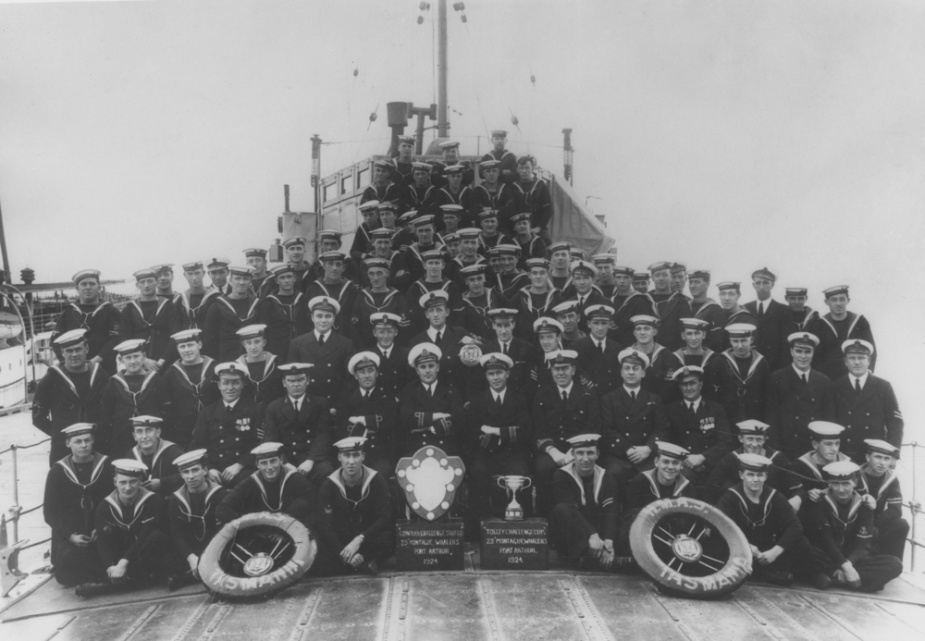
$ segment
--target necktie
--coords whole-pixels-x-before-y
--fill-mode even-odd
[[[803,374],[801,374],[801,380],[804,385],[808,383],[807,376],[805,373]]]
[[[499,406],[503,405],[502,404],[502,399],[501,395],[497,395],[495,398],[496,404]]]
[[[765,306],[764,302],[759,302],[758,306],[759,316],[759,317],[763,317],[765,312]]]
[[[431,386],[428,386],[428,392],[431,397],[433,397],[434,393],[434,390],[433,385],[429,385]]]
[[[584,303],[584,296],[580,296],[579,299],[579,307],[583,307]]]
[[[605,351],[605,345],[603,341],[599,343],[599,346],[601,354],[604,355]]]
[[[855,389],[856,393],[860,394],[862,390],[860,383],[860,379],[856,378],[855,379]]]
[[[438,344],[441,342],[442,338],[442,333],[441,331],[437,331],[436,334],[435,343]]]
[[[506,355],[508,351],[508,348],[506,343],[503,343],[502,346],[502,353]]]
[[[630,397],[632,401],[635,401],[636,399],[636,393],[635,391],[631,391],[630,393]]]
[[[325,336],[324,334],[320,334],[318,338],[318,343],[319,345],[323,345],[325,341]]]
[[[688,406],[689,411],[693,416],[696,412],[693,403],[689,403]]]
[[[298,401],[297,399],[292,399],[292,406],[296,414],[298,414],[299,410],[299,406]]]
[[[566,391],[567,390],[562,390],[561,394],[563,402],[568,400],[568,395]]]
[[[227,413],[231,413],[233,410],[233,406],[229,405],[225,405],[225,408]]]

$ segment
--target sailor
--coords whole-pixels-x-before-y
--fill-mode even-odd
[[[644,314],[631,317],[630,321],[634,327],[633,334],[635,341],[628,347],[647,356],[649,362],[646,368],[642,385],[645,389],[661,398],[663,402],[668,403],[678,398],[678,390],[672,375],[681,365],[676,356],[657,341],[660,330],[660,322],[656,317]]]
[[[617,355],[622,385],[602,396],[601,401],[602,424],[611,437],[608,442],[600,444],[611,455],[608,469],[620,488],[638,472],[652,469],[656,442],[665,440],[668,435],[669,424],[662,400],[656,395],[643,389],[641,385],[649,360],[647,355],[627,347]]]
[[[151,267],[151,270],[155,273],[157,282],[156,289],[158,297],[165,298],[173,301],[175,297],[175,293],[172,287],[174,275],[172,264],[160,264]]]
[[[323,480],[319,492],[319,503],[321,511],[318,523],[318,537],[323,542],[322,549],[328,551],[328,556],[319,556],[318,574],[341,573],[348,571],[360,571],[377,575],[379,565],[393,554],[395,545],[391,516],[390,496],[386,476],[365,464],[365,447],[368,441],[362,437],[347,437],[336,442],[340,467]]]
[[[462,296],[462,326],[469,333],[487,341],[493,334],[488,311],[497,308],[511,308],[512,304],[494,287],[486,286],[486,280],[487,264],[483,262],[466,266],[459,271],[460,275],[464,280],[467,289]]]
[[[163,378],[155,371],[146,369],[145,341],[141,339],[129,339],[114,347],[119,363],[125,369],[110,378],[106,383],[101,396],[99,418],[100,440],[115,455],[127,453],[134,444],[131,419],[136,416],[145,415],[161,417],[169,415],[169,398]]]
[[[808,288],[802,287],[789,287],[785,289],[785,299],[789,308],[791,321],[792,325],[799,331],[807,331],[812,322],[819,317],[819,314],[814,310],[806,305],[808,294]]]
[[[809,423],[807,427],[810,434],[811,444],[811,449],[800,456],[793,462],[793,471],[800,476],[803,487],[804,498],[812,502],[819,502],[828,486],[821,470],[830,463],[850,460],[848,456],[840,452],[841,442],[844,427],[833,422],[818,420]]]
[[[562,301],[551,309],[557,321],[563,326],[563,331],[560,339],[564,348],[571,349],[582,339],[588,336],[579,326],[580,316],[579,304],[576,299]]]
[[[533,322],[532,327],[535,337],[535,342],[539,348],[535,353],[530,374],[534,390],[553,384],[552,371],[552,362],[547,359],[547,355],[557,352],[563,348],[561,338],[564,328],[560,322],[552,318],[543,316]],[[534,398],[530,397],[531,404]]]
[[[444,291],[439,289],[420,296],[417,304],[423,311],[428,324],[426,329],[412,337],[409,344],[412,349],[419,344],[434,344],[441,350],[439,378],[442,384],[450,387],[464,389],[466,385],[462,375],[459,359],[459,352],[463,344],[475,341],[462,327],[447,324],[452,313],[449,307],[449,295]]]
[[[500,244],[510,244],[511,241],[506,234],[499,231],[499,212],[497,208],[487,207],[478,213],[477,218],[481,232],[479,236],[479,251],[483,256],[487,256],[489,250],[494,247]]]
[[[461,293],[457,285],[452,281],[444,276],[444,270],[446,255],[441,249],[434,249],[423,252],[420,256],[425,271],[423,276],[411,284],[407,290],[406,295],[408,302],[408,313],[412,335],[417,334],[424,330],[428,325],[423,309],[418,302],[430,292],[441,291],[448,296],[448,307],[453,318],[454,324],[459,324],[457,318],[462,307]]]
[[[753,314],[743,306],[738,303],[741,296],[741,287],[739,282],[726,281],[718,283],[717,287],[719,291],[720,304],[725,315],[723,326],[725,328],[733,324],[746,324],[757,326],[757,320]],[[723,349],[727,349],[730,347],[729,336],[727,332],[723,345]]]
[[[380,225],[377,229],[387,230],[390,239],[399,232],[396,222],[398,214],[398,205],[391,200],[379,201],[378,210],[378,216]]]
[[[505,494],[494,481],[497,476],[528,476],[530,472],[529,462],[534,446],[529,408],[526,397],[508,384],[515,362],[511,356],[495,351],[488,351],[479,360],[489,387],[471,397],[469,405],[467,449],[470,453],[469,475],[471,499],[474,512],[477,516],[502,518],[504,514]]]
[[[131,590],[157,583],[164,573],[164,556],[170,553],[170,543],[164,520],[164,502],[161,496],[142,487],[143,481],[147,474],[147,466],[133,459],[117,459],[112,462],[115,489],[100,502],[96,510],[95,522],[97,538],[97,550],[106,574],[102,581],[80,584],[75,591],[78,596],[89,597],[115,592]]]
[[[653,467],[633,477],[626,487],[621,526],[621,533],[619,549],[624,554],[629,554],[629,530],[635,517],[645,507],[655,501],[662,499],[685,497],[695,498],[694,487],[682,473],[685,462],[690,455],[689,451],[678,445],[665,441],[654,441]]]
[[[661,323],[660,327],[661,341],[664,346],[673,351],[681,347],[683,343],[681,337],[682,325],[680,320],[691,316],[690,298],[682,292],[686,281],[686,266],[679,263],[672,263],[669,267],[669,297],[663,302],[657,304],[658,317]]]
[[[47,372],[38,383],[32,404],[32,424],[51,438],[49,457],[49,467],[69,453],[62,430],[76,423],[87,422],[95,423],[99,418],[99,405],[109,374],[97,363],[90,364],[87,359],[89,350],[86,336],[88,329],[71,329],[54,339],[53,344],[61,353],[62,366],[50,365]],[[96,444],[96,450],[103,451],[108,449],[105,442]]]
[[[842,345],[849,339],[859,339],[875,345],[869,322],[863,315],[848,311],[847,306],[850,301],[848,285],[831,287],[824,290],[825,302],[831,311],[806,324],[808,330],[820,339],[820,344],[816,351],[814,359],[814,367],[834,381],[848,372],[843,356]],[[876,357],[872,349],[870,369],[875,369]]]
[[[480,168],[484,166],[487,162],[496,161],[501,181],[506,183],[510,183],[516,180],[518,176],[517,171],[517,158],[514,153],[505,148],[507,140],[507,131],[498,129],[490,131],[492,148],[489,152],[483,155],[480,161]]]
[[[287,362],[313,363],[314,367],[309,388],[310,393],[332,401],[340,394],[346,379],[346,364],[355,351],[352,341],[333,330],[336,315],[341,311],[340,304],[331,297],[319,296],[310,299],[308,305],[314,327],[311,331],[296,338],[291,342]]]
[[[792,467],[788,458],[779,451],[772,448],[767,443],[770,425],[755,419],[748,419],[737,424],[739,447],[724,456],[717,464],[709,478],[703,496],[704,500],[714,504],[722,495],[725,490],[737,484],[740,479],[739,457],[744,454],[759,455],[768,459],[773,464],[767,469],[766,485],[778,491],[791,505],[794,512],[799,512],[803,497],[803,487],[799,477],[792,473]]]
[[[777,585],[792,586],[795,572],[807,577],[815,576],[822,568],[818,553],[812,549],[803,532],[803,527],[794,509],[782,494],[767,482],[774,464],[770,458],[754,453],[737,453],[738,476],[741,481],[726,489],[717,504],[717,508],[733,521],[745,535],[752,553],[753,565],[752,578]]]
[[[594,282],[594,286],[609,300],[612,300],[616,287],[616,283],[614,275],[614,269],[616,266],[616,254],[604,253],[592,255],[592,262],[597,270],[597,276]]]
[[[423,254],[430,250],[445,251],[442,243],[436,241],[434,219],[433,215],[420,215],[414,219],[414,226],[416,241],[412,243],[402,251],[404,266],[410,275],[412,282],[424,277],[426,273]]]
[[[517,309],[501,307],[487,310],[487,316],[491,323],[494,337],[486,343],[483,348],[484,353],[498,353],[508,356],[512,362],[508,369],[507,382],[507,387],[526,398],[531,398],[534,388],[530,376],[530,370],[532,366],[534,347],[529,343],[516,336],[518,318]],[[478,389],[485,390],[485,384],[479,384]]]
[[[157,283],[155,271],[147,269],[135,272],[136,286],[139,291],[139,296],[128,303],[120,312],[119,331],[119,338],[121,342],[133,339],[141,339],[147,344],[146,351],[149,357],[145,366],[154,371],[158,371],[174,360],[176,355],[170,336],[181,328],[172,299],[159,297],[156,292]]]
[[[311,266],[309,262],[305,260],[306,246],[306,239],[296,236],[284,240],[282,244],[286,255],[286,259],[288,263],[292,268],[296,278],[296,288],[301,289],[308,284],[305,277]]]
[[[184,277],[190,287],[176,296],[175,303],[181,327],[185,329],[204,327],[207,310],[214,297],[218,297],[219,293],[216,289],[205,287],[204,282],[205,273],[203,261],[193,261],[182,265]]]
[[[165,371],[163,378],[171,410],[171,419],[163,428],[165,438],[176,443],[184,448],[188,448],[199,413],[208,405],[216,401],[220,397],[215,380],[213,359],[201,354],[201,329],[187,329],[172,335],[180,358]]]
[[[858,477],[858,493],[870,495],[875,500],[874,523],[877,533],[874,548],[877,553],[892,555],[902,561],[910,528],[910,523],[903,518],[902,493],[898,476],[894,468],[900,453],[898,448],[887,442],[879,439],[866,439],[866,461],[861,467]]]
[[[460,239],[460,251],[458,255],[449,261],[446,272],[447,277],[454,281],[462,290],[466,290],[466,283],[461,271],[464,267],[476,264],[487,264],[486,260],[479,252],[479,238],[481,230],[474,228],[463,228],[458,232]]]
[[[209,477],[216,482],[231,488],[242,481],[252,469],[247,469],[251,463],[250,450],[259,443],[262,437],[263,413],[258,405],[242,397],[247,369],[235,362],[227,362],[216,365],[215,370],[221,399],[203,409],[198,418],[191,441],[192,449],[208,449]]]
[[[519,337],[533,343],[532,325],[537,319],[548,315],[554,306],[560,302],[559,292],[551,286],[549,279],[549,261],[544,258],[530,258],[526,260],[525,265],[530,284],[514,294],[511,302],[518,311],[518,320],[517,327]]]
[[[550,271],[549,276],[553,287],[561,292],[565,290],[571,283],[571,266],[570,248],[569,243],[562,241],[555,241],[550,244],[547,250],[549,255],[550,265]]]
[[[61,431],[70,454],[53,464],[46,477],[43,507],[44,519],[51,529],[52,549],[52,561],[56,580],[67,588],[82,583],[100,581],[105,575],[96,552],[95,541],[95,513],[98,505],[112,489],[112,472],[110,459],[94,450],[94,437],[95,425],[91,423],[75,423]]]
[[[270,402],[283,394],[281,371],[278,368],[279,363],[276,355],[266,351],[266,325],[260,324],[255,324],[241,328],[236,332],[240,338],[245,353],[237,359],[237,362],[247,369],[248,373],[245,389],[245,395],[264,407]]]
[[[277,356],[281,363],[287,356],[291,341],[309,330],[308,310],[305,303],[307,299],[304,293],[296,289],[295,274],[290,264],[285,263],[272,268],[270,278],[275,284],[275,292],[265,294],[258,307],[257,317],[261,324],[266,324],[267,351]]]
[[[540,514],[547,514],[553,503],[553,477],[556,470],[572,462],[574,458],[569,438],[590,430],[599,434],[602,426],[600,402],[596,395],[576,380],[578,353],[572,350],[566,349],[547,354],[547,361],[551,364],[552,382],[539,388],[532,404],[531,413],[538,450],[535,461],[537,496]]]
[[[178,456],[172,461],[183,481],[183,485],[167,498],[167,517],[169,533],[173,544],[185,564],[179,564],[168,577],[167,586],[170,592],[199,581],[198,563],[201,555],[219,529],[219,524],[216,514],[217,507],[229,491],[208,478],[208,458],[206,449],[197,449]]]
[[[404,212],[398,217],[397,221],[400,228],[392,237],[392,248],[400,251],[404,253],[410,245],[414,243],[417,239],[413,223],[418,215],[418,211],[413,209]]]
[[[461,435],[463,419],[463,398],[453,388],[439,380],[443,351],[433,343],[423,342],[413,346],[409,351],[408,360],[410,366],[414,369],[418,379],[408,383],[399,395],[399,431],[397,438],[401,456],[412,456],[420,448],[429,445],[437,446],[450,456],[459,453],[458,439]]]
[[[335,414],[337,421],[336,437],[362,437],[366,439],[365,452],[367,466],[377,471],[387,480],[394,472],[396,460],[395,453],[395,439],[398,417],[398,402],[395,394],[386,392],[378,383],[381,360],[377,352],[363,351],[354,355],[348,363],[348,371],[356,381],[356,389],[342,395]]]
[[[725,323],[725,313],[722,307],[715,301],[707,296],[708,291],[711,280],[711,271],[701,269],[690,272],[688,278],[688,284],[692,298],[690,303],[693,317],[709,323],[705,340],[705,346],[718,353],[725,349],[725,334],[723,330]]]
[[[774,300],[771,296],[772,290],[776,282],[776,275],[765,267],[752,273],[752,283],[758,299],[748,303],[744,306],[757,320],[757,332],[753,340],[755,349],[766,358],[772,372],[788,364],[789,348],[787,338],[792,332],[793,319],[787,306]]]
[[[439,188],[431,183],[431,174],[432,168],[429,163],[417,161],[412,163],[412,181],[406,188],[404,192],[404,203],[407,208],[417,210],[423,214],[428,215],[436,214],[440,203],[438,199]],[[435,224],[440,227],[440,220]]]
[[[614,326],[610,333],[615,341],[622,345],[627,345],[635,342],[634,332],[635,326],[630,319],[639,315],[656,316],[655,303],[646,291],[641,292],[636,290],[632,287],[633,268],[625,266],[613,266],[611,270],[613,275],[614,289],[611,299],[611,303],[615,311],[613,320]]]
[[[372,244],[371,231],[379,227],[379,199],[374,199],[360,202],[358,209],[364,221],[357,227],[349,253],[349,257],[357,264],[364,260],[372,249]]]
[[[415,145],[415,136],[411,135],[397,135],[397,156],[391,160],[391,180],[404,189],[412,182],[413,162],[413,156]]]
[[[264,295],[264,284],[269,280],[272,284],[272,279],[268,271],[267,264],[267,250],[260,248],[249,248],[244,250],[246,264],[251,268],[252,279],[251,284],[251,290],[256,296],[261,297]]]
[[[230,293],[219,296],[210,304],[203,330],[203,351],[211,357],[223,362],[234,360],[243,354],[243,348],[236,332],[243,327],[258,323],[257,312],[260,300],[251,292],[252,268],[248,266],[231,266],[230,271]]]
[[[370,257],[363,262],[369,285],[361,290],[353,306],[351,318],[351,323],[358,347],[371,347],[375,342],[370,321],[371,315],[379,313],[389,313],[399,317],[399,324],[408,327],[409,323],[408,319],[409,311],[405,296],[394,287],[389,285],[390,262],[384,258]]]
[[[470,185],[474,178],[470,161],[461,159],[459,151],[460,143],[457,141],[451,141],[447,140],[439,143],[442,155],[442,161],[433,163],[434,171],[435,175],[443,179],[448,179],[448,173],[451,168],[461,167],[462,185]],[[446,180],[441,184],[446,185]]]
[[[211,289],[220,295],[229,293],[231,289],[228,284],[230,259],[214,256],[206,267],[211,283]]]
[[[651,276],[654,287],[649,293],[650,296],[657,305],[657,311],[663,310],[665,305],[672,294],[670,286],[671,281],[670,274],[670,270],[672,263],[669,261],[659,261],[649,265],[648,270]]]
[[[666,404],[666,411],[669,423],[669,435],[668,440],[687,449],[691,453],[685,458],[683,472],[690,479],[698,491],[703,487],[714,467],[723,456],[733,448],[734,440],[727,417],[721,405],[702,396],[704,373],[702,368],[694,366],[687,366],[676,369],[672,376],[679,386],[682,398]]]
[[[576,260],[571,265],[571,284],[562,291],[563,300],[576,300],[580,319],[579,324],[583,331],[587,329],[586,309],[590,306],[610,303],[594,285],[594,280],[597,275],[597,268],[592,264],[583,260]]]
[[[101,293],[100,272],[92,269],[83,269],[72,276],[77,292],[77,299],[66,306],[57,317],[51,339],[53,350],[61,363],[65,361],[56,342],[59,337],[73,329],[85,329],[88,348],[88,358],[92,364],[102,364],[105,370],[111,372],[115,371],[115,357],[112,349],[119,340],[118,336],[120,313],[109,301],[103,301]]]
[[[650,275],[647,271],[633,272],[632,286],[635,291],[646,294],[649,292]]]
[[[283,443],[266,441],[250,450],[256,470],[229,492],[216,508],[216,516],[221,523],[227,523],[246,514],[258,512],[284,513],[309,526],[314,526],[317,516],[317,492],[310,482],[290,466],[285,465],[286,461]]]
[[[414,378],[414,372],[408,364],[408,348],[396,345],[395,341],[403,321],[400,316],[387,312],[379,312],[370,315],[369,322],[372,327],[372,333],[376,343],[370,350],[379,357],[380,364],[378,368],[377,385],[388,395],[396,397],[408,382]]]
[[[184,483],[172,464],[173,460],[184,452],[183,448],[176,444],[161,438],[161,427],[164,419],[154,416],[140,415],[131,418],[133,437],[136,445],[127,453],[126,458],[133,458],[144,464],[148,471],[142,485],[146,489],[156,492],[165,497],[180,487]]]
[[[904,423],[893,388],[889,382],[872,374],[870,370],[875,352],[874,344],[862,339],[850,339],[843,342],[842,349],[848,372],[832,382],[834,420],[846,428],[843,436],[842,451],[860,464],[864,459],[864,440],[870,438],[885,440],[897,447],[901,447],[904,427]]]
[[[291,362],[280,366],[283,377],[282,384],[286,391],[286,395],[269,403],[265,415],[265,441],[282,443],[282,451],[289,463],[294,466],[299,474],[305,476],[317,486],[334,468],[329,449],[333,439],[333,416],[328,399],[307,392],[312,365],[308,363]]]
[[[402,292],[406,290],[411,281],[410,275],[405,268],[404,258],[400,252],[392,248],[392,240],[393,232],[386,228],[381,227],[371,232],[372,244],[372,250],[367,259],[377,259],[386,260],[388,267],[388,279],[387,284]],[[361,285],[367,288],[370,284],[367,271],[365,280],[361,278]]]
[[[454,164],[446,167],[443,174],[444,184],[440,186],[435,198],[440,207],[451,206],[459,207],[459,223],[463,226],[469,226],[474,223],[476,214],[481,208],[477,197],[471,183],[472,171],[468,164]],[[469,179],[467,183],[467,174]]]
[[[439,204],[439,216],[438,229],[445,245],[446,243],[446,236],[457,233],[461,227],[459,225],[461,217],[464,213],[464,208],[460,205],[451,203],[447,204]]]
[[[790,347],[790,364],[770,374],[765,395],[765,418],[772,427],[771,442],[792,460],[801,455],[811,448],[810,437],[807,427],[811,421],[832,419],[835,413],[832,404],[831,383],[825,375],[811,367],[814,353],[819,341],[815,335],[804,331],[798,331],[787,336]]]
[[[717,354],[703,344],[710,326],[709,322],[696,318],[681,318],[681,324],[682,330],[681,334],[684,345],[673,353],[682,365],[695,365],[706,369]]]
[[[825,561],[825,569],[816,575],[813,581],[815,587],[825,589],[833,584],[851,589],[872,593],[882,590],[886,583],[899,576],[903,570],[902,560],[887,554],[873,555],[871,551],[875,536],[874,511],[869,501],[864,500],[856,491],[859,466],[849,460],[827,464],[822,470],[829,485],[823,498],[810,506],[810,512],[805,520],[807,535],[811,542],[823,552]]]
[[[767,360],[753,348],[753,340],[756,330],[755,325],[743,323],[733,323],[725,327],[731,347],[712,360],[706,371],[707,381],[707,396],[722,404],[729,420],[734,423],[750,419],[763,419],[765,411],[765,392],[770,371]]]
[[[573,460],[555,472],[553,481],[554,487],[554,507],[549,518],[549,538],[560,557],[580,569],[587,562],[594,562],[600,569],[611,570],[615,560],[614,541],[617,535],[618,517],[617,489],[614,481],[597,462],[599,455],[598,443],[601,435],[590,433],[572,436],[568,440]]]
[[[531,225],[531,231],[545,243],[549,241],[549,230],[553,211],[548,182],[540,178],[535,174],[536,160],[532,155],[525,155],[518,158],[516,166],[517,176],[516,180],[511,181],[511,185],[514,189],[515,198],[522,210],[530,212],[532,216]]]
[[[375,201],[381,203],[398,201],[403,195],[403,186],[392,181],[392,161],[381,159],[373,162],[373,180],[371,184],[365,188],[360,200],[361,204],[368,202]]]
[[[529,276],[524,272],[518,269],[518,261],[520,253],[520,245],[505,243],[497,245],[494,249],[497,253],[499,260],[500,270],[497,274],[497,286],[502,295],[509,299],[518,291],[529,285]]]
[[[612,326],[614,310],[611,306],[603,304],[589,305],[585,310],[590,335],[576,341],[572,347],[577,352],[581,371],[591,384],[593,390],[598,396],[602,396],[617,388],[619,379],[621,346],[607,336]]]
[[[319,232],[320,248],[318,260],[310,266],[309,270],[304,274],[299,288],[306,292],[308,296],[318,295],[310,290],[317,281],[334,284],[340,283],[344,279],[359,283],[361,274],[357,262],[349,255],[342,252],[342,233],[336,230],[325,229]],[[331,268],[324,256],[338,253],[342,255],[342,268],[338,274],[331,274]]]
[[[306,298],[310,301],[318,297],[326,297],[336,301],[339,306],[339,311],[335,316],[334,329],[352,340],[352,328],[350,324],[350,314],[359,292],[359,287],[356,282],[345,277],[345,271],[346,259],[344,253],[337,251],[326,251],[320,255],[319,262],[324,266],[324,276],[316,280],[305,288]]]
[[[460,238],[457,231],[451,232],[444,232],[442,236],[448,258],[448,260],[451,260],[460,254]]]

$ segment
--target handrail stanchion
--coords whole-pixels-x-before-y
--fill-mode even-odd
[[[11,447],[12,461],[13,486],[14,510],[18,509],[19,503],[18,480],[18,460],[17,447],[14,443]],[[18,534],[18,513],[14,512],[12,516],[12,533],[13,537],[12,541],[13,545],[19,541]]]

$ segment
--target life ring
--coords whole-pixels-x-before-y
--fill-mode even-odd
[[[630,544],[634,558],[640,567],[665,591],[689,597],[706,599],[719,597],[735,591],[752,572],[752,558],[750,546],[744,534],[732,520],[711,505],[695,499],[681,497],[655,501],[639,512],[630,529]]]
[[[198,566],[199,575],[210,591],[227,597],[240,598],[264,595],[281,589],[293,583],[308,571],[316,557],[317,544],[305,526],[287,514],[281,513],[259,512],[244,515],[226,524],[213,538],[201,556]]]

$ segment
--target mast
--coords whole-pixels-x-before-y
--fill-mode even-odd
[[[438,57],[437,66],[438,70],[437,129],[438,138],[447,138],[449,128],[447,115],[448,49],[446,0],[438,0],[437,22],[438,32]]]
[[[5,274],[9,275],[10,281],[12,283],[12,276],[10,272],[9,260],[8,256],[2,216],[2,209],[0,209],[0,252],[2,252],[3,268]],[[2,283],[4,279],[0,278],[0,283]]]

